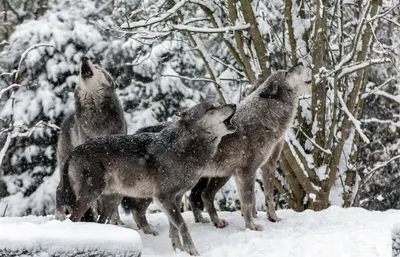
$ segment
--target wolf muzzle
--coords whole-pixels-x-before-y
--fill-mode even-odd
[[[90,78],[93,76],[93,72],[91,68],[92,64],[90,60],[86,57],[83,57],[81,63],[80,76],[85,79]]]

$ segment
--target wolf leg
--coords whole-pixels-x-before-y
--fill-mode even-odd
[[[207,186],[207,188],[203,191],[202,195],[202,199],[211,219],[212,223],[218,228],[222,228],[228,225],[228,221],[219,218],[217,212],[215,208],[214,203],[215,196],[218,190],[220,189],[226,184],[230,177],[214,177],[216,178],[211,178]]]
[[[241,202],[241,207],[243,211],[246,229],[261,231],[263,230],[263,226],[254,223],[254,219],[252,215],[252,204],[254,195],[255,177],[255,172],[256,168],[251,167],[243,169],[236,169],[236,182],[239,190]]]
[[[200,179],[195,186],[191,191],[189,198],[188,198],[190,206],[192,210],[194,217],[196,223],[208,223],[211,221],[207,218],[203,217],[202,212],[203,207],[204,209],[204,202],[203,202],[201,197],[202,193],[207,187],[209,180],[209,178],[205,177],[201,178]]]
[[[86,212],[92,208],[90,207],[101,194],[103,191],[105,187],[105,183],[103,180],[102,182],[96,183],[86,183],[82,185],[84,187],[79,190],[77,190],[79,193],[77,200],[73,208],[73,211],[70,217],[70,220],[74,222],[80,221],[82,217]],[[93,180],[88,178],[88,181]],[[84,172],[81,173],[84,174]]]
[[[74,222],[82,221],[81,220],[81,219],[86,212],[87,212],[90,206],[96,199],[99,195],[100,194],[95,194],[91,193],[91,194],[84,195],[80,195],[77,200],[74,206],[73,211],[70,217],[70,220]]]
[[[104,195],[101,195],[99,200],[101,203],[103,207],[100,213],[100,216],[97,222],[99,223],[103,223],[107,222],[107,219],[111,224],[111,219],[114,213],[117,212],[118,214],[118,207],[123,197],[117,194],[106,195],[102,194]],[[118,217],[119,219],[119,214]]]
[[[198,256],[200,255],[195,246],[192,239],[188,229],[187,225],[182,216],[179,208],[176,202],[176,199],[170,199],[174,197],[168,197],[164,196],[161,198],[158,197],[154,199],[162,210],[166,213],[169,219],[171,225],[177,227],[169,230],[176,234],[175,229],[178,230],[182,238],[183,245],[183,249],[187,252],[192,255]],[[176,238],[175,234],[170,235]],[[176,239],[171,238],[171,240],[176,241]]]
[[[274,183],[276,167],[278,161],[284,144],[284,140],[280,141],[274,148],[272,153],[267,162],[261,167],[262,173],[262,178],[264,187],[265,201],[268,219],[273,222],[277,222],[281,220],[277,215],[275,209],[273,198],[274,187]]]
[[[57,187],[56,192],[56,202],[55,215],[55,219],[58,220],[62,221],[66,219],[65,209],[63,205],[62,197],[63,191],[63,185],[62,176],[61,176],[59,184]]]
[[[151,227],[148,222],[146,218],[146,211],[152,200],[151,198],[145,198],[139,199],[141,198],[135,198],[135,202],[133,207],[132,205],[132,214],[135,221],[139,228],[142,229],[145,234],[151,234],[155,236],[157,236],[159,233],[152,228]]]
[[[179,249],[183,251],[184,251],[179,235],[179,231],[177,227],[172,224],[171,221],[169,222],[170,226],[169,236],[171,239],[172,245],[174,249],[174,250]],[[181,205],[183,194],[177,194],[176,199],[176,205],[179,206]]]

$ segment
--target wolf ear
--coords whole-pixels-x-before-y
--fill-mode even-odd
[[[280,91],[280,87],[275,83],[272,83],[267,86],[267,87],[263,89],[259,95],[260,97],[269,99],[274,98],[275,98],[279,95]]]
[[[299,63],[290,68],[286,73],[286,75],[291,74],[299,74],[303,72],[304,68],[303,64],[300,61]]]

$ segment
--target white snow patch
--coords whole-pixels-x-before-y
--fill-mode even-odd
[[[18,218],[0,218],[0,249],[6,249],[9,251],[17,251],[26,250],[33,253],[39,254],[48,254],[52,256],[58,253],[75,253],[93,251],[113,254],[113,256],[124,256],[128,254],[140,252],[142,245],[142,241],[138,233],[134,230],[111,225],[91,223],[74,223],[68,220],[62,222],[54,220],[52,216],[39,217],[33,216]]]
[[[400,211],[394,210],[383,212],[373,212],[360,208],[351,208],[345,209],[333,206],[326,210],[318,212],[308,210],[301,213],[297,213],[291,210],[281,210],[276,213],[283,220],[275,224],[268,221],[264,212],[259,212],[255,222],[264,226],[264,231],[260,232],[252,231],[244,228],[244,222],[240,212],[219,212],[220,217],[229,221],[230,225],[222,229],[215,228],[212,224],[195,224],[191,211],[183,213],[195,244],[202,257],[240,257],[244,256],[259,257],[270,256],[281,257],[305,256],[310,257],[335,257],[339,256],[354,257],[364,257],[391,256],[391,228],[400,221]],[[142,257],[188,257],[188,253],[176,252],[172,249],[168,235],[169,228],[167,218],[163,213],[147,214],[150,223],[160,234],[159,236],[145,235],[140,229],[139,233],[142,237],[143,241]],[[133,222],[130,214],[129,216],[122,216],[125,222]]]

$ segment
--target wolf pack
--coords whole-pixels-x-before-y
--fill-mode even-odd
[[[261,169],[267,215],[270,221],[276,222],[280,220],[275,211],[273,200],[273,187],[276,165],[283,147],[285,134],[293,122],[297,108],[299,95],[310,88],[310,82],[303,79],[304,66],[300,63],[287,70],[278,70],[268,77],[260,76],[239,104],[220,104],[215,101],[206,101],[182,111],[179,117],[172,121],[163,122],[153,126],[141,128],[132,135],[127,135],[127,124],[124,118],[123,108],[116,93],[116,84],[111,75],[104,69],[92,63],[87,57],[83,57],[79,65],[79,76],[75,91],[75,111],[65,118],[62,124],[57,147],[57,163],[60,173],[60,181],[56,191],[56,203],[55,218],[62,221],[69,217],[73,222],[84,221],[115,224],[120,223],[118,207],[122,202],[125,210],[131,212],[136,223],[147,234],[159,235],[149,224],[146,218],[146,211],[153,200],[168,217],[170,229],[169,234],[173,248],[185,251],[192,255],[199,255],[191,236],[189,229],[180,212],[181,202],[185,193],[190,191],[189,202],[196,222],[209,223],[210,219],[203,217],[202,204],[205,207],[213,224],[220,229],[228,225],[228,221],[219,218],[213,202],[216,194],[233,175],[239,191],[241,211],[246,229],[260,231],[264,229],[253,221],[257,213],[255,206],[255,186],[257,169]]]

